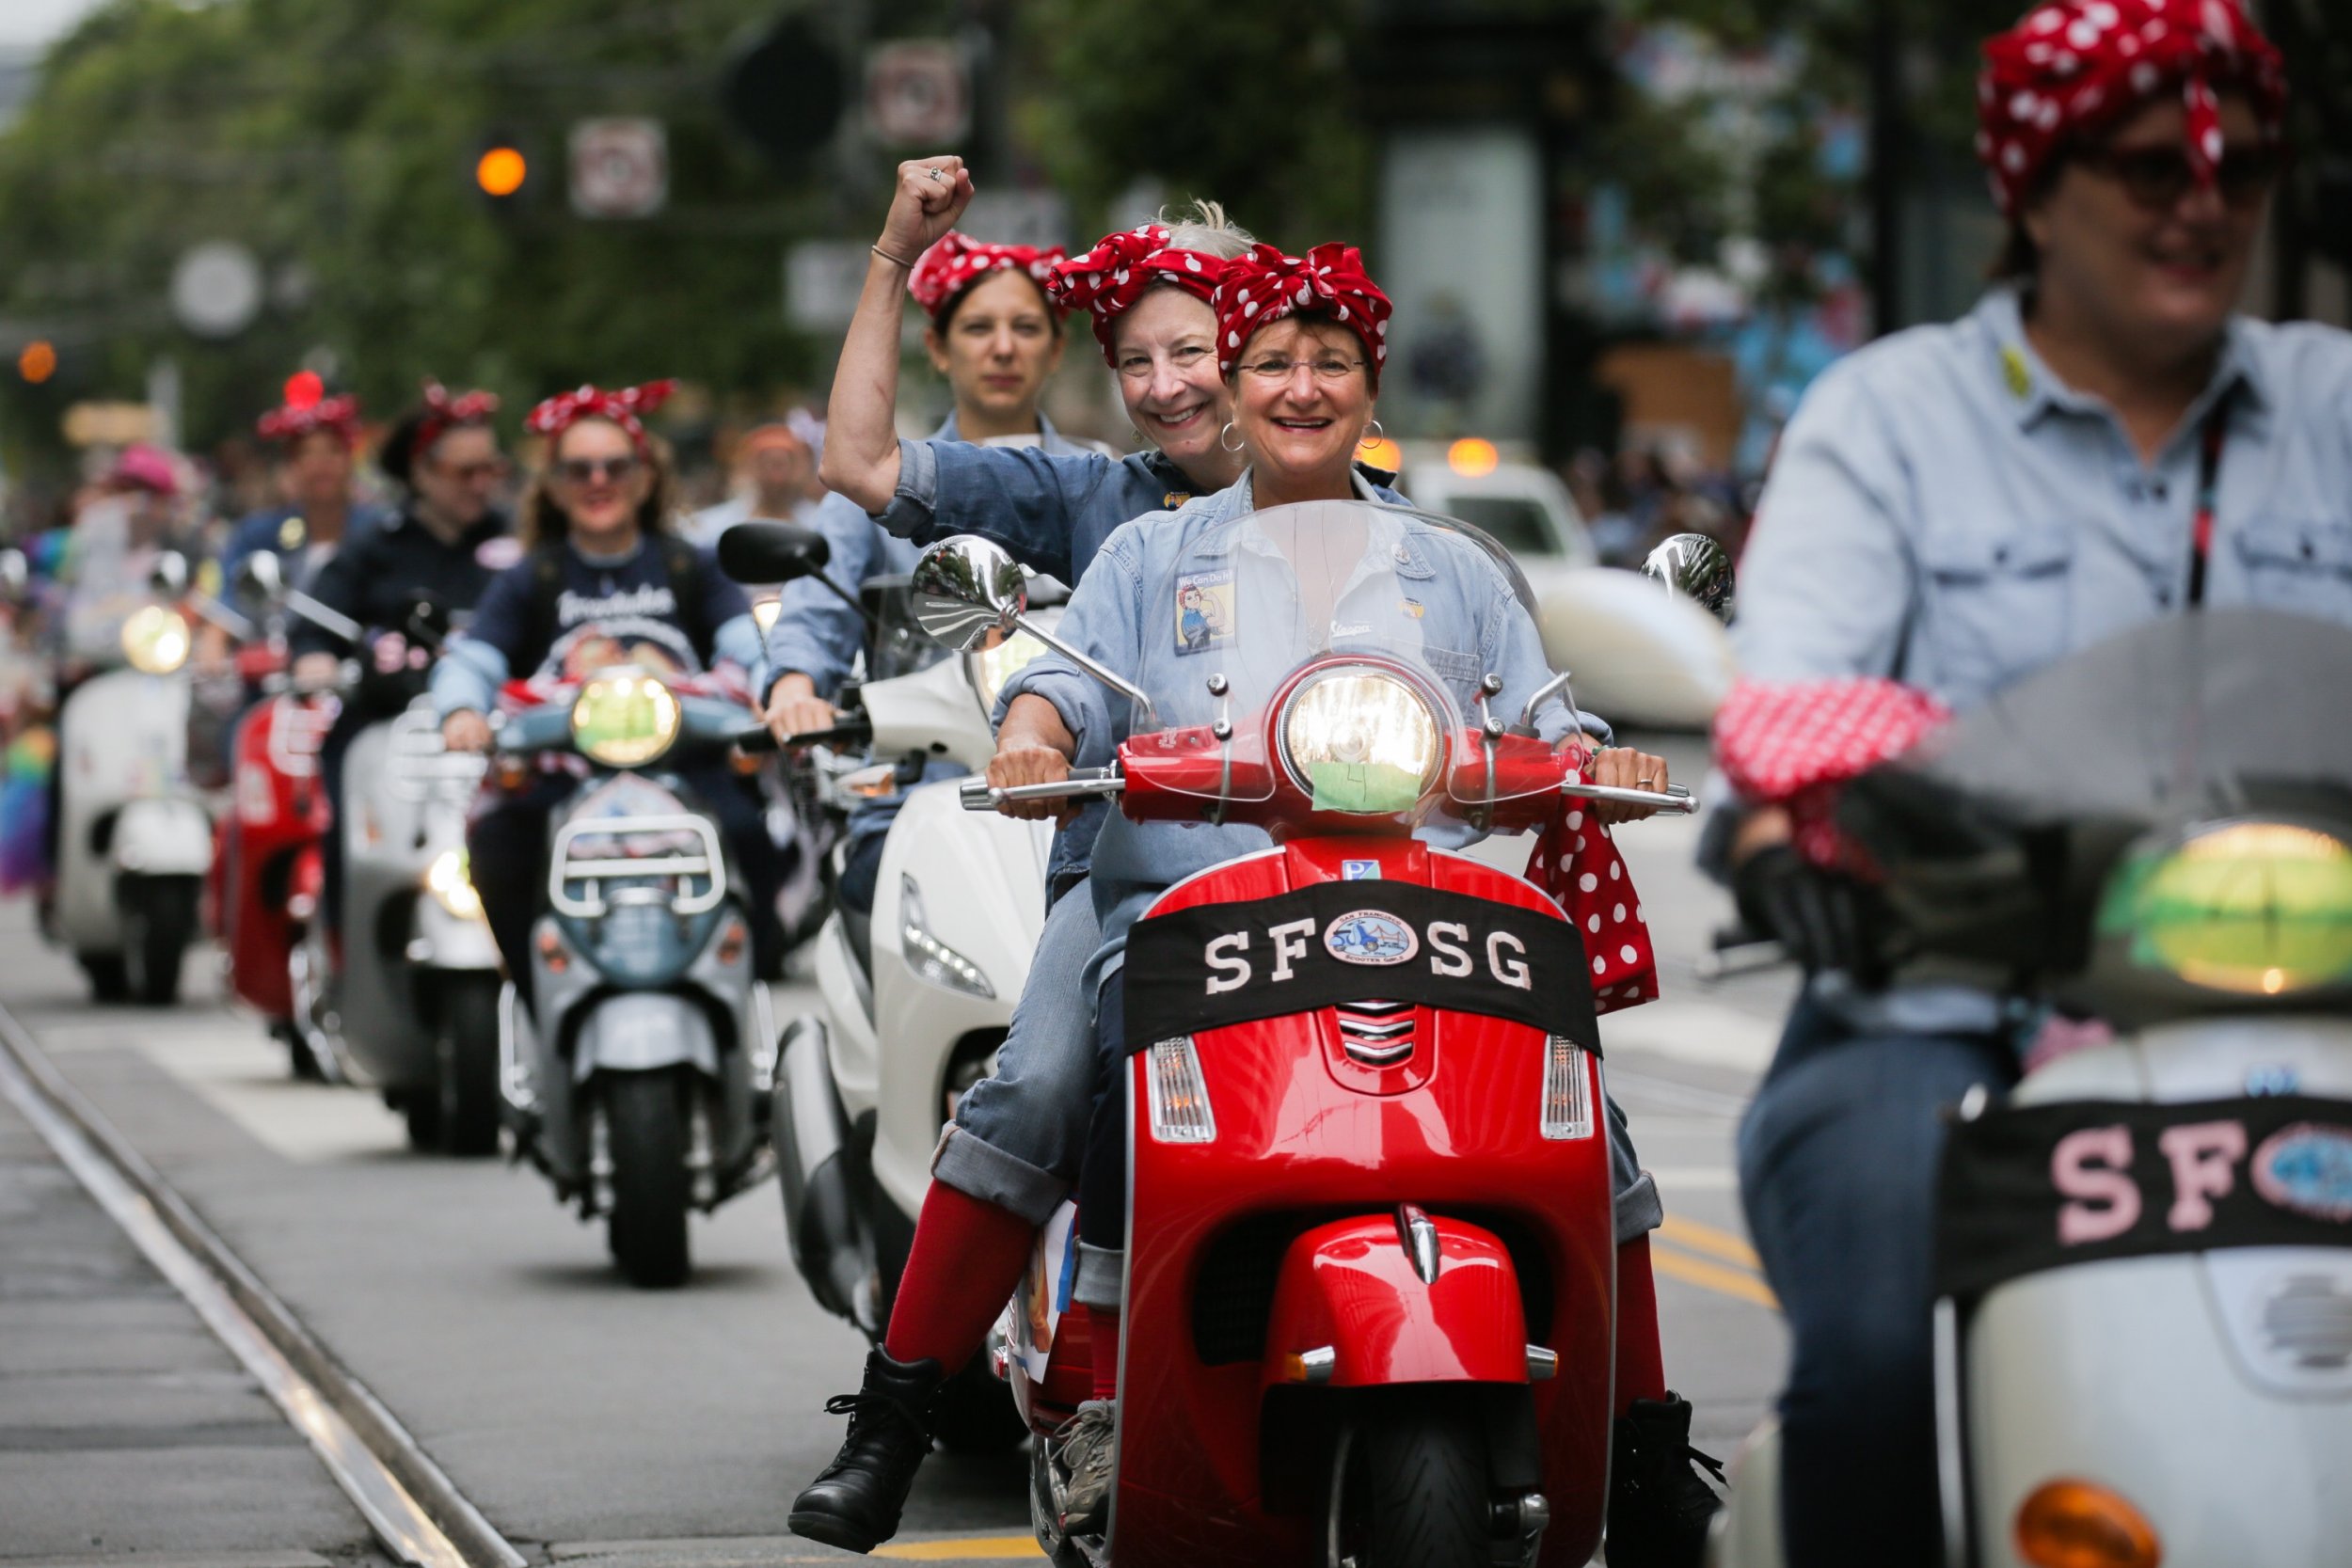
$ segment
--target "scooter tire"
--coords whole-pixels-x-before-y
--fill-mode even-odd
[[[481,1158],[498,1153],[501,1112],[499,1008],[501,983],[495,973],[451,981],[437,996],[436,1053],[438,1080],[431,1092],[418,1091],[418,1099],[432,1098],[437,1107],[438,1143],[445,1153],[461,1158]]]
[[[144,877],[127,880],[119,898],[125,947],[122,958],[126,984],[133,1000],[146,1006],[169,1006],[178,1000],[184,957],[197,933],[199,889],[195,878]]]
[[[949,1452],[973,1455],[1014,1452],[1028,1436],[1028,1427],[1016,1405],[1009,1385],[993,1373],[985,1352],[944,1383],[933,1409],[933,1436]]]
[[[637,1289],[672,1289],[685,1284],[691,1271],[688,1234],[691,1190],[686,1069],[659,1071],[614,1073],[604,1076],[600,1085],[612,1165],[608,1237],[612,1257],[626,1278]]]
[[[441,1150],[443,1127],[441,1099],[436,1086],[404,1090],[399,1106],[403,1118],[407,1145],[413,1153],[436,1153]]]
[[[1451,1389],[1401,1389],[1368,1404],[1350,1425],[1336,1451],[1325,1509],[1340,1560],[1350,1560],[1359,1568],[1491,1568],[1499,1543],[1493,1532],[1491,1468],[1484,1429],[1473,1407]]]
[[[77,954],[77,960],[88,983],[94,1003],[118,1004],[128,1000],[131,994],[122,957],[119,954]]]

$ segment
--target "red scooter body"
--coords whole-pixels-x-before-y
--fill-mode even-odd
[[[330,820],[330,805],[319,766],[319,752],[338,711],[334,699],[277,694],[255,705],[238,727],[232,768],[231,807],[218,820],[212,896],[214,917],[233,994],[276,1024],[291,1020],[294,1009],[289,961],[304,923],[318,903],[323,875],[320,846]]]

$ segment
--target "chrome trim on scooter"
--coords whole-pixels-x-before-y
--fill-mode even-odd
[[[550,851],[548,890],[551,906],[560,913],[573,918],[596,919],[608,912],[607,901],[592,888],[587,898],[575,898],[565,890],[570,883],[671,877],[707,879],[709,885],[703,893],[679,893],[669,900],[672,912],[683,916],[700,915],[717,907],[728,893],[724,859],[716,829],[707,817],[692,814],[575,819],[559,827]],[[696,836],[704,853],[639,858],[569,859],[571,846],[580,839],[634,834],[682,832]]]
[[[535,1115],[540,1104],[532,1086],[531,1071],[521,1053],[520,1031],[525,1026],[518,991],[513,981],[502,984],[499,1005],[500,1088],[501,1097],[510,1107],[527,1117]]]
[[[1526,1349],[1527,1370],[1530,1382],[1549,1381],[1557,1376],[1560,1356],[1556,1352],[1547,1348],[1531,1344]]]
[[[1961,1333],[1959,1307],[1948,1295],[1935,1301],[1932,1319],[1939,1493],[1946,1562],[1969,1563],[1968,1543],[1971,1510],[1967,1483],[1966,1427],[1962,1408]]]
[[[1436,1227],[1424,1211],[1413,1204],[1404,1203],[1395,1210],[1395,1221],[1401,1244],[1408,1254],[1418,1276],[1425,1283],[1435,1284],[1440,1266],[1439,1236]]]

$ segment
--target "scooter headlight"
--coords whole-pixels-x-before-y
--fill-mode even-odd
[[[984,711],[992,713],[1006,683],[1024,667],[1049,651],[1044,643],[1026,632],[1017,632],[1012,636],[970,656],[972,675]]]
[[[453,848],[444,851],[431,863],[426,876],[426,886],[437,903],[453,918],[464,921],[484,919],[484,910],[479,895],[470,880],[467,854],[461,850]]]
[[[682,724],[682,708],[675,695],[658,678],[633,671],[597,676],[584,684],[571,709],[571,730],[577,749],[598,764],[616,768],[641,768],[660,758],[675,742]]]
[[[2102,898],[2097,924],[2102,936],[2122,940],[2134,966],[2165,972],[2201,988],[2245,996],[2283,995],[2352,982],[2352,844],[2315,828],[2281,821],[2240,820],[2199,827],[2181,836],[2135,847]]]
[[[167,674],[176,672],[186,662],[192,646],[187,621],[176,610],[161,605],[147,605],[135,610],[123,622],[119,641],[125,659],[137,671],[151,674]]]
[[[900,900],[901,954],[917,976],[932,984],[993,1000],[996,992],[977,964],[933,935],[915,879],[902,874]]]
[[[1409,684],[1382,670],[1343,666],[1308,680],[1291,697],[1280,719],[1280,748],[1284,765],[1294,780],[1311,794],[1315,810],[1365,815],[1387,815],[1412,810],[1437,781],[1445,752],[1440,727],[1427,699]]]

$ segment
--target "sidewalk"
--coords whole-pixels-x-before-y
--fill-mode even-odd
[[[80,1186],[12,1105],[0,1099],[0,1562],[11,1568],[141,1560],[189,1568],[313,1568],[378,1561],[366,1526],[293,1428],[189,1307]]]

